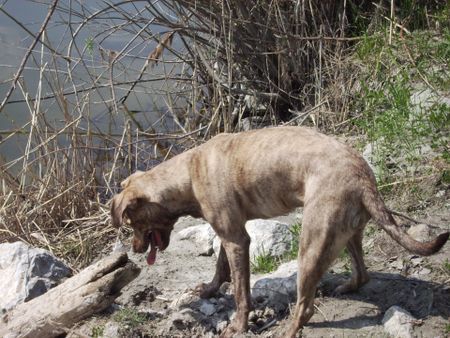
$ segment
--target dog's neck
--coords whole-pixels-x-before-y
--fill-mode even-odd
[[[199,205],[193,194],[191,178],[189,174],[190,150],[161,164],[149,171],[146,175],[150,194],[150,200],[160,204],[170,212],[173,217],[179,217],[189,215],[195,217],[202,217]],[[175,176],[173,170],[167,169],[175,167],[179,168]]]

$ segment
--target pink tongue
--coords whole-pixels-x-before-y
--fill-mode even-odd
[[[153,231],[151,235],[151,242],[150,247],[151,245],[150,251],[147,257],[147,261],[148,265],[152,265],[155,263],[156,259],[157,247],[159,248],[161,245],[161,239],[159,231]]]
[[[152,243],[150,252],[148,253],[147,260],[148,265],[153,265],[155,263],[156,259],[156,255],[157,251],[156,246],[155,247]]]

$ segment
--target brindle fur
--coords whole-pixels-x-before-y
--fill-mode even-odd
[[[122,182],[123,191],[114,197],[112,204],[113,225],[120,226],[124,219],[134,227],[133,249],[137,252],[145,252],[149,245],[148,234],[153,229],[159,229],[163,238],[163,250],[169,243],[170,233],[176,220],[183,215],[202,217],[211,224],[222,243],[214,277],[210,283],[200,285],[197,289],[201,297],[209,297],[216,293],[223,282],[232,280],[237,309],[236,316],[222,336],[230,336],[248,329],[248,315],[251,308],[249,277],[249,250],[250,238],[245,228],[245,221],[256,218],[269,218],[285,214],[297,207],[304,206],[304,212],[298,259],[298,297],[292,323],[287,333],[288,337],[294,337],[296,333],[313,315],[313,301],[317,284],[320,278],[345,246],[348,250],[352,259],[352,274],[351,279],[337,288],[336,292],[342,293],[355,290],[368,281],[369,277],[363,261],[362,240],[363,230],[370,217],[399,243],[413,253],[428,255],[438,251],[445,243],[449,234],[442,234],[432,241],[425,243],[417,242],[400,229],[383,202],[377,190],[374,175],[364,159],[355,151],[334,139],[307,128],[293,127],[280,127],[235,134],[222,134],[199,146],[175,157],[144,173],[139,171]]]

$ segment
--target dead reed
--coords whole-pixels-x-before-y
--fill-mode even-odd
[[[356,29],[356,23],[378,12],[391,21],[391,32],[407,28],[394,21],[390,1],[377,4],[361,1],[233,1],[179,0],[103,2],[94,8],[89,2],[54,1],[49,5],[47,15],[38,32],[34,33],[1,6],[0,11],[28,33],[31,41],[13,77],[0,84],[8,88],[0,106],[0,114],[13,117],[19,109],[26,122],[20,124],[10,117],[9,128],[1,130],[0,149],[17,148],[14,157],[0,156],[0,242],[20,240],[46,248],[65,258],[75,267],[84,266],[118,235],[109,224],[108,199],[117,191],[119,181],[137,169],[146,169],[221,132],[228,132],[279,124],[307,124],[335,132],[356,116],[349,111],[358,75],[347,61],[349,52],[361,38],[361,29]],[[55,41],[53,31],[59,30],[61,37]]]

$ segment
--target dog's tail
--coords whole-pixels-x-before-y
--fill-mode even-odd
[[[363,199],[363,204],[375,223],[382,227],[393,239],[406,249],[412,253],[424,256],[432,255],[441,249],[441,247],[445,244],[449,237],[449,232],[442,233],[432,240],[427,242],[420,242],[415,240],[401,229],[384,203],[380,195],[376,190],[369,189],[364,191],[362,201]]]

